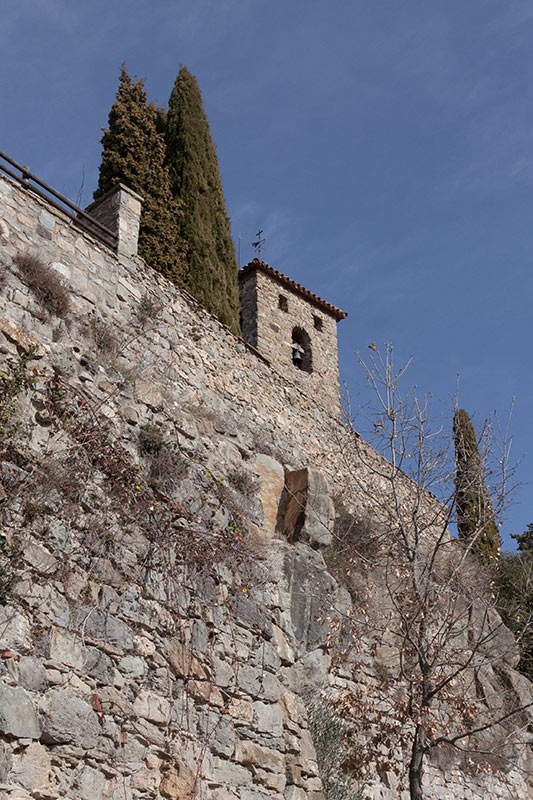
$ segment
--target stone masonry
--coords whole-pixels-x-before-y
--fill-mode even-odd
[[[378,513],[384,490],[373,464],[382,460],[339,420],[335,314],[262,269],[251,269],[242,294],[257,303],[257,333],[244,325],[245,339],[238,339],[189,296],[145,265],[134,252],[137,199],[123,189],[107,206],[127,215],[121,226],[129,245],[114,252],[35,196],[0,177],[0,353],[4,370],[23,353],[31,358],[32,381],[17,397],[21,436],[29,436],[13,457],[0,463],[1,541],[19,548],[14,587],[0,608],[0,798],[9,800],[177,800],[325,800],[309,711],[308,692],[331,694],[348,687],[373,686],[381,679],[375,656],[358,641],[339,657],[331,635],[354,611],[350,594],[329,572],[323,555],[332,535],[335,496],[344,493],[357,514]],[[531,796],[531,763],[522,752],[510,770],[485,772],[437,762],[427,765],[426,800],[525,800]],[[48,313],[12,259],[22,252],[38,256],[68,287],[71,306],[63,319]],[[498,675],[488,657],[479,679],[486,697],[496,696],[503,682],[523,706],[533,697],[530,683],[514,669],[516,653],[510,633],[501,630]],[[371,766],[360,796],[372,800],[407,800],[394,772],[377,775]],[[290,359],[293,325],[304,327],[312,341],[313,373],[300,374]],[[195,572],[180,549],[182,539],[210,567]],[[235,535],[227,556],[217,556],[217,543]],[[288,312],[278,307],[280,293],[288,298]],[[279,328],[269,340],[268,319]],[[241,546],[237,538],[242,526],[248,534]],[[315,328],[313,314],[323,319],[323,329]],[[66,413],[56,416],[50,398]]]

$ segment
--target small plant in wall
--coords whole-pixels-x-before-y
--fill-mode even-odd
[[[135,315],[136,321],[140,324],[142,328],[146,327],[149,323],[154,322],[160,315],[163,309],[163,304],[158,300],[148,293],[146,291],[142,296],[135,311]]]

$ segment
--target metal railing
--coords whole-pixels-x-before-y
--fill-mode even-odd
[[[28,167],[19,164],[0,150],[0,171],[6,174],[9,178],[40,197],[57,209],[68,216],[77,226],[97,237],[105,244],[115,250],[118,239],[117,235],[98,220],[92,216],[42,181],[30,172]],[[21,172],[19,176],[14,170]],[[6,164],[2,163],[2,159]]]

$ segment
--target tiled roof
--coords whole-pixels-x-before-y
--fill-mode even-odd
[[[331,314],[335,318],[337,322],[346,317],[347,313],[321,298],[298,283],[259,259],[255,258],[243,267],[239,272],[239,278],[240,280],[255,270],[259,270],[273,278],[279,283],[293,290],[318,307]]]

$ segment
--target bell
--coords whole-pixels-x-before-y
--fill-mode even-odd
[[[303,358],[304,350],[297,342],[294,342],[292,346],[293,348],[293,363],[298,366],[301,366]]]

